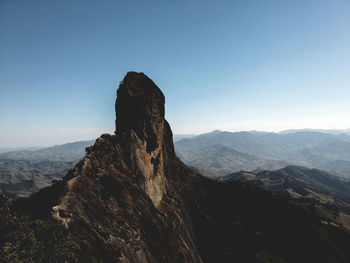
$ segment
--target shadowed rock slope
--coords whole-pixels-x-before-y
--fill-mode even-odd
[[[142,73],[129,72],[120,85],[117,93],[116,110],[116,131],[114,135],[105,134],[98,138],[93,146],[88,148],[85,158],[59,182],[34,194],[31,198],[17,201],[14,206],[18,210],[26,211],[35,217],[49,221],[57,220],[65,226],[70,237],[78,244],[81,251],[78,255],[80,262],[237,262],[349,262],[350,258],[348,247],[350,243],[349,235],[339,228],[323,225],[320,218],[265,191],[239,182],[224,183],[211,180],[195,174],[176,157],[174,150],[171,130],[164,116],[164,96],[152,80]]]
[[[296,166],[288,166],[282,169],[274,171],[249,172],[243,171],[231,174],[220,179],[226,182],[237,181],[251,184],[258,187],[265,189],[272,193],[283,197],[300,206],[306,206],[329,220],[323,221],[335,225],[342,225],[350,230],[350,226],[348,220],[350,217],[350,183],[326,172],[319,170]]]

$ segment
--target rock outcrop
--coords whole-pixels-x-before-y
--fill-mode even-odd
[[[116,135],[119,136],[125,159],[122,166],[138,176],[139,184],[151,199],[156,207],[158,206],[166,189],[165,165],[169,158],[175,158],[171,132],[168,124],[164,117],[164,107],[165,99],[163,94],[153,81],[143,74],[139,74],[135,72],[129,72],[125,77],[117,92],[116,109]]]
[[[164,118],[164,96],[158,87],[144,73],[129,72],[121,83],[117,92],[116,109],[116,128],[115,135],[103,134],[92,147],[87,148],[87,153],[83,160],[64,178],[64,186],[57,203],[52,207],[53,217],[60,221],[69,229],[78,235],[84,240],[87,250],[96,250],[96,246],[104,249],[100,256],[103,260],[121,262],[156,262],[160,260],[167,262],[184,260],[188,262],[202,262],[195,245],[193,231],[186,212],[180,205],[175,205],[181,202],[178,196],[173,194],[175,191],[168,181],[170,170],[174,170],[171,164],[178,161],[175,155],[171,131],[168,123]]]
[[[34,195],[28,200],[18,202],[18,206],[37,217],[58,219],[67,229],[71,237],[78,243],[81,250],[80,262],[120,262],[127,263],[168,262],[346,262],[350,257],[346,244],[350,243],[350,236],[339,229],[334,229],[320,223],[318,218],[279,198],[273,196],[267,192],[241,183],[223,183],[207,179],[194,173],[177,158],[174,152],[172,133],[168,124],[164,117],[164,96],[152,80],[142,73],[129,72],[120,85],[117,93],[116,110],[116,130],[114,135],[105,134],[98,138],[93,146],[86,149],[86,156],[60,181]]]

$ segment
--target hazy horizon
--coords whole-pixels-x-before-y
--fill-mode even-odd
[[[350,2],[345,0],[327,1],[207,1],[145,2],[139,1],[127,2],[107,1],[103,4],[78,1],[6,1],[0,1],[0,148],[46,146],[95,138],[104,133],[113,133],[115,116],[114,105],[118,84],[129,70],[142,71],[155,81],[166,97],[166,115],[174,134],[198,134],[217,130],[237,131],[258,130],[277,132],[290,129],[348,129],[350,125]]]
[[[180,134],[173,134],[174,138],[176,136],[182,137],[183,136],[196,136],[217,131],[224,132],[233,132],[231,133],[240,132],[262,132],[281,133],[286,132],[313,131],[328,133],[335,132],[334,134],[340,134],[344,133],[346,134],[350,134],[350,129],[327,130],[329,129],[316,129],[304,128],[302,129],[290,129],[278,131],[253,130],[240,130],[236,131],[222,130],[218,129],[207,131],[202,133]],[[0,150],[17,150],[28,149],[32,148],[36,151],[36,148],[44,148],[59,145],[77,142],[84,141],[88,141],[95,140],[103,134],[102,132],[94,137],[84,137],[84,139],[68,140],[64,137],[59,137],[54,141],[47,143],[49,144],[34,145],[30,144],[27,140],[24,145],[10,146],[0,147]],[[106,133],[113,134],[113,132],[104,132]]]

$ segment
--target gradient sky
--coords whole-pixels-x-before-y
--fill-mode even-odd
[[[316,128],[333,129],[350,128],[350,0],[305,0],[179,1],[135,1],[21,0],[0,0],[0,147],[44,146],[94,138],[105,132],[112,133],[114,129],[114,105],[117,86],[127,71],[144,71],[162,90],[166,97],[166,115],[175,134],[196,134],[218,129],[231,131],[248,130],[259,130],[276,131],[295,128]]]

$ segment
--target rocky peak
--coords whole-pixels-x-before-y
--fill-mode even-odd
[[[170,129],[164,118],[164,107],[165,99],[163,94],[154,82],[143,73],[129,72],[122,81],[117,92],[117,98],[115,106],[116,114],[116,134],[120,139],[120,144],[126,154],[126,164],[131,171],[137,175],[140,184],[156,206],[159,204],[166,189],[166,179],[164,167],[166,156],[174,156],[172,137]]]
[[[131,131],[135,132],[138,138],[146,142],[147,146],[147,152],[152,152],[159,146],[159,142],[162,137],[162,133],[164,126],[164,107],[165,99],[163,94],[154,82],[143,73],[129,72],[122,81],[117,92],[117,98],[115,106],[116,110],[116,134],[124,134],[129,135]]]

